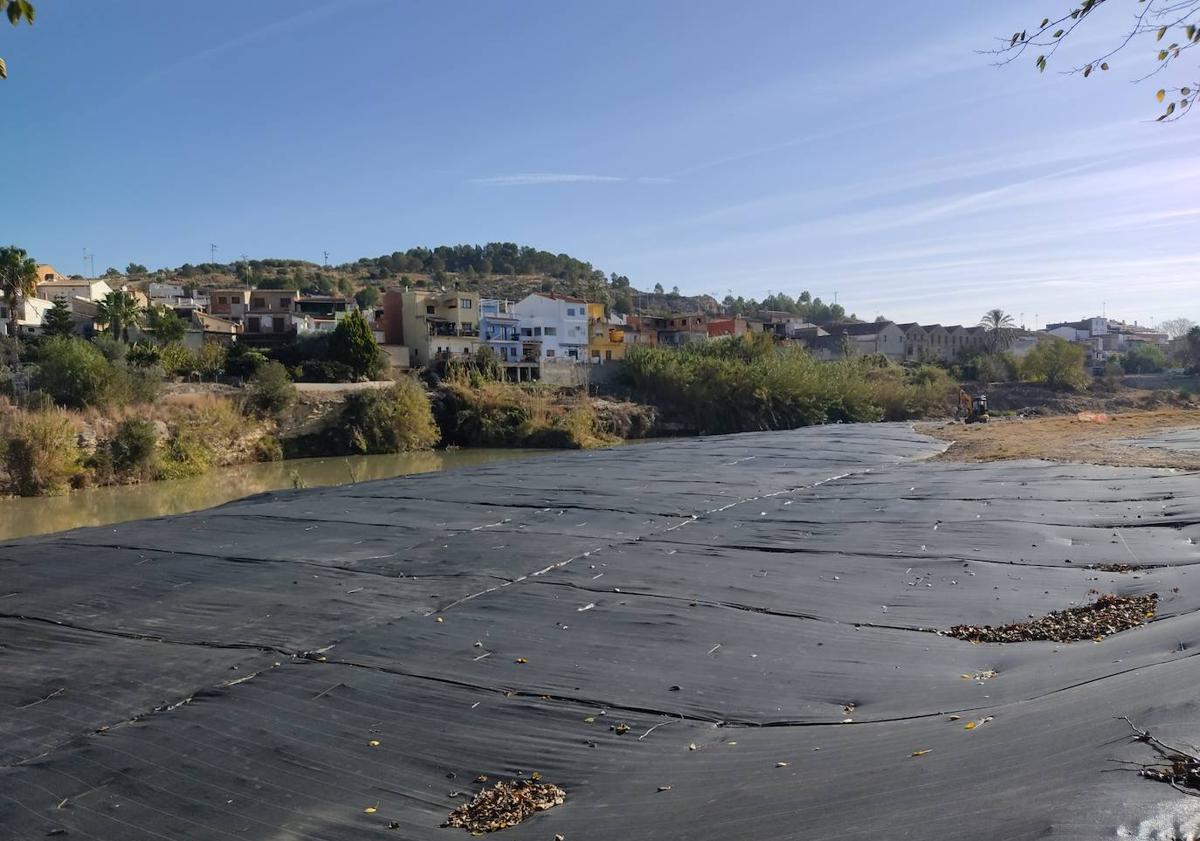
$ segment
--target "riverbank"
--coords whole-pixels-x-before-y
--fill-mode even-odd
[[[1166,409],[1155,411],[1135,411],[1112,415],[1089,412],[1066,416],[1017,418],[993,418],[988,424],[924,423],[915,426],[918,431],[951,443],[938,460],[976,463],[1031,458],[1053,461],[1116,466],[1161,467],[1200,470],[1200,453],[1164,447],[1154,448],[1130,441],[1170,430],[1200,427],[1200,410]]]
[[[110,525],[132,520],[182,514],[209,508],[252,495],[276,490],[337,486],[423,473],[432,473],[543,456],[546,450],[453,449],[384,455],[297,459],[270,463],[235,465],[197,477],[129,485],[86,488],[67,495],[51,497],[14,497],[0,501],[0,541],[91,526]]]

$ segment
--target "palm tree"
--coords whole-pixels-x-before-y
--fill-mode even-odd
[[[36,261],[27,256],[26,251],[14,245],[0,249],[0,290],[9,314],[9,335],[16,339],[19,325],[19,316],[23,301],[36,294],[38,277]]]
[[[140,323],[142,314],[133,296],[127,292],[119,291],[109,292],[97,305],[96,323],[105,326],[112,337],[128,342],[129,338],[129,328]]]
[[[988,331],[988,343],[991,354],[997,353],[1008,348],[1014,340],[1016,331],[1016,323],[1012,316],[1001,309],[996,308],[987,311],[981,320],[980,325]]]

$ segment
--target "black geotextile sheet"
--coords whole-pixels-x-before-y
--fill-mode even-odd
[[[592,840],[1177,838],[1200,826],[1200,800],[1136,774],[1153,756],[1120,715],[1182,746],[1200,742],[1200,547],[1200,486],[1194,473],[1028,462],[969,465],[927,460],[944,446],[895,424],[682,440],[567,454],[340,488],[268,494],[190,515],[97,528],[0,545],[0,839],[451,839],[470,836],[442,821],[489,781],[536,773],[566,790],[566,803],[502,832],[498,838]],[[1096,642],[973,644],[935,633],[954,624],[1009,623],[1111,594],[1159,594],[1155,621]]]

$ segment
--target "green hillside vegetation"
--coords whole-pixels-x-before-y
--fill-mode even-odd
[[[517,300],[538,291],[570,295],[605,304],[612,312],[658,314],[678,312],[720,313],[724,307],[741,316],[763,309],[786,311],[820,324],[847,318],[842,306],[826,304],[806,291],[794,299],[782,292],[759,300],[728,296],[722,302],[710,295],[683,295],[677,286],[666,287],[660,282],[643,289],[634,286],[628,276],[604,272],[578,258],[511,243],[490,244],[420,247],[331,266],[295,259],[244,259],[228,263],[189,263],[148,273],[144,265],[131,263],[124,274],[111,267],[105,276],[143,288],[150,282],[174,283],[192,289],[249,285],[261,288],[294,289],[310,294],[339,294],[357,297],[362,307],[376,304],[380,290],[399,287],[460,289],[478,292],[482,297]]]

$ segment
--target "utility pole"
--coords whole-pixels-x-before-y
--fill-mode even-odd
[[[328,261],[329,253],[326,249],[323,253],[324,261],[323,265],[325,269],[328,269]]]
[[[83,250],[83,258],[85,262],[90,264],[90,270],[89,279],[95,278],[94,259],[94,254],[89,254],[86,246]]]
[[[216,244],[210,243],[210,263],[215,264],[215,253],[218,247]]]

